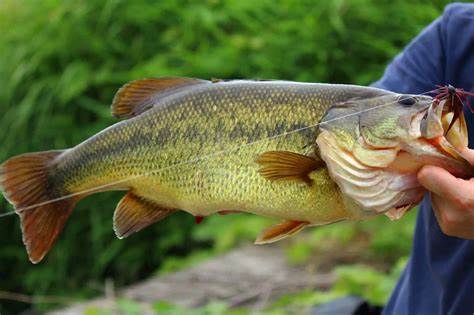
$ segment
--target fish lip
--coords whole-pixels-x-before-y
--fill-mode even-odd
[[[433,100],[428,107],[418,112],[416,115],[422,115],[419,128],[420,133],[421,137],[427,139],[431,139],[436,138],[445,134],[445,131],[443,127],[442,120],[447,111],[445,111],[445,105],[448,103],[444,100],[440,101]]]
[[[428,142],[435,147],[437,151],[450,160],[452,165],[452,171],[461,177],[470,177],[474,176],[474,168],[463,155],[462,151],[467,148],[467,132],[465,123],[458,128],[450,128],[449,133],[451,136],[461,138],[465,145],[455,145],[448,139],[448,126],[452,117],[447,115],[455,113],[451,110],[445,108],[447,103],[444,99],[443,101],[433,101],[428,108],[421,110],[412,117],[412,124],[418,124],[419,138]],[[464,113],[461,112],[458,123],[465,122]],[[448,119],[447,123],[443,124],[444,118]]]
[[[446,106],[447,102],[446,100],[438,101],[433,100],[429,107],[421,110],[416,115],[422,115],[420,127],[420,132],[422,137],[429,139],[437,138],[441,136],[446,137],[447,134],[452,132],[459,136],[462,132],[467,137],[467,130],[465,129],[466,125],[462,126],[464,130],[455,130],[458,128],[452,128],[448,130],[449,125],[453,117],[450,114],[454,115],[454,111]],[[456,123],[460,122],[461,120],[465,120],[464,114],[462,111]],[[467,141],[465,146],[464,144],[462,147],[463,148],[467,146]]]

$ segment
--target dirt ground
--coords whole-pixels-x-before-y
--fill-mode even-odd
[[[83,303],[74,304],[69,307],[48,313],[53,315],[82,315],[85,310],[92,308],[106,309],[113,312],[116,307],[115,302],[117,298],[124,298],[140,303],[143,309],[143,314],[154,314],[150,305],[158,301],[164,301],[190,308],[204,305],[211,301],[216,300],[226,303],[230,306],[245,306],[255,310],[261,309],[282,295],[308,288],[328,289],[334,282],[336,278],[331,273],[317,274],[306,269],[289,265],[281,248],[277,246],[260,246],[248,245],[234,250],[226,254],[211,259],[188,269],[167,275],[153,277],[144,281],[116,291],[112,289],[107,290],[106,296]]]

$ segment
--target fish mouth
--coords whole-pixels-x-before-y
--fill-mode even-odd
[[[467,147],[468,143],[468,136],[466,122],[462,109],[457,116],[446,100],[440,101],[433,101],[429,107],[423,111],[419,112],[412,120],[411,130],[418,129],[414,126],[419,125],[419,139],[430,144],[436,151],[428,150],[425,154],[421,154],[428,164],[438,165],[445,168],[455,175],[465,178],[469,178],[474,176],[474,168],[465,157],[463,153]]]

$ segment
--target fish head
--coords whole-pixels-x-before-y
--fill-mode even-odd
[[[452,122],[455,116],[451,107],[444,101],[438,101],[428,96],[418,95],[405,95],[388,92],[374,97],[357,97],[331,107],[321,119],[317,141],[320,156],[325,161],[331,176],[341,189],[346,200],[346,204],[357,216],[385,213],[392,218],[400,218],[407,209],[420,202],[425,191],[418,183],[416,173],[425,165],[434,165],[444,168],[456,176],[467,178],[474,176],[474,168],[461,153],[467,148],[467,129],[463,112]]]

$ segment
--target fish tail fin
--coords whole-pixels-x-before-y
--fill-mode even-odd
[[[14,205],[16,213],[20,216],[23,239],[29,258],[32,263],[40,262],[55,242],[79,197],[62,199],[58,189],[49,173],[54,159],[64,151],[47,151],[49,152],[28,153],[11,158],[0,166],[0,189],[8,201]]]

